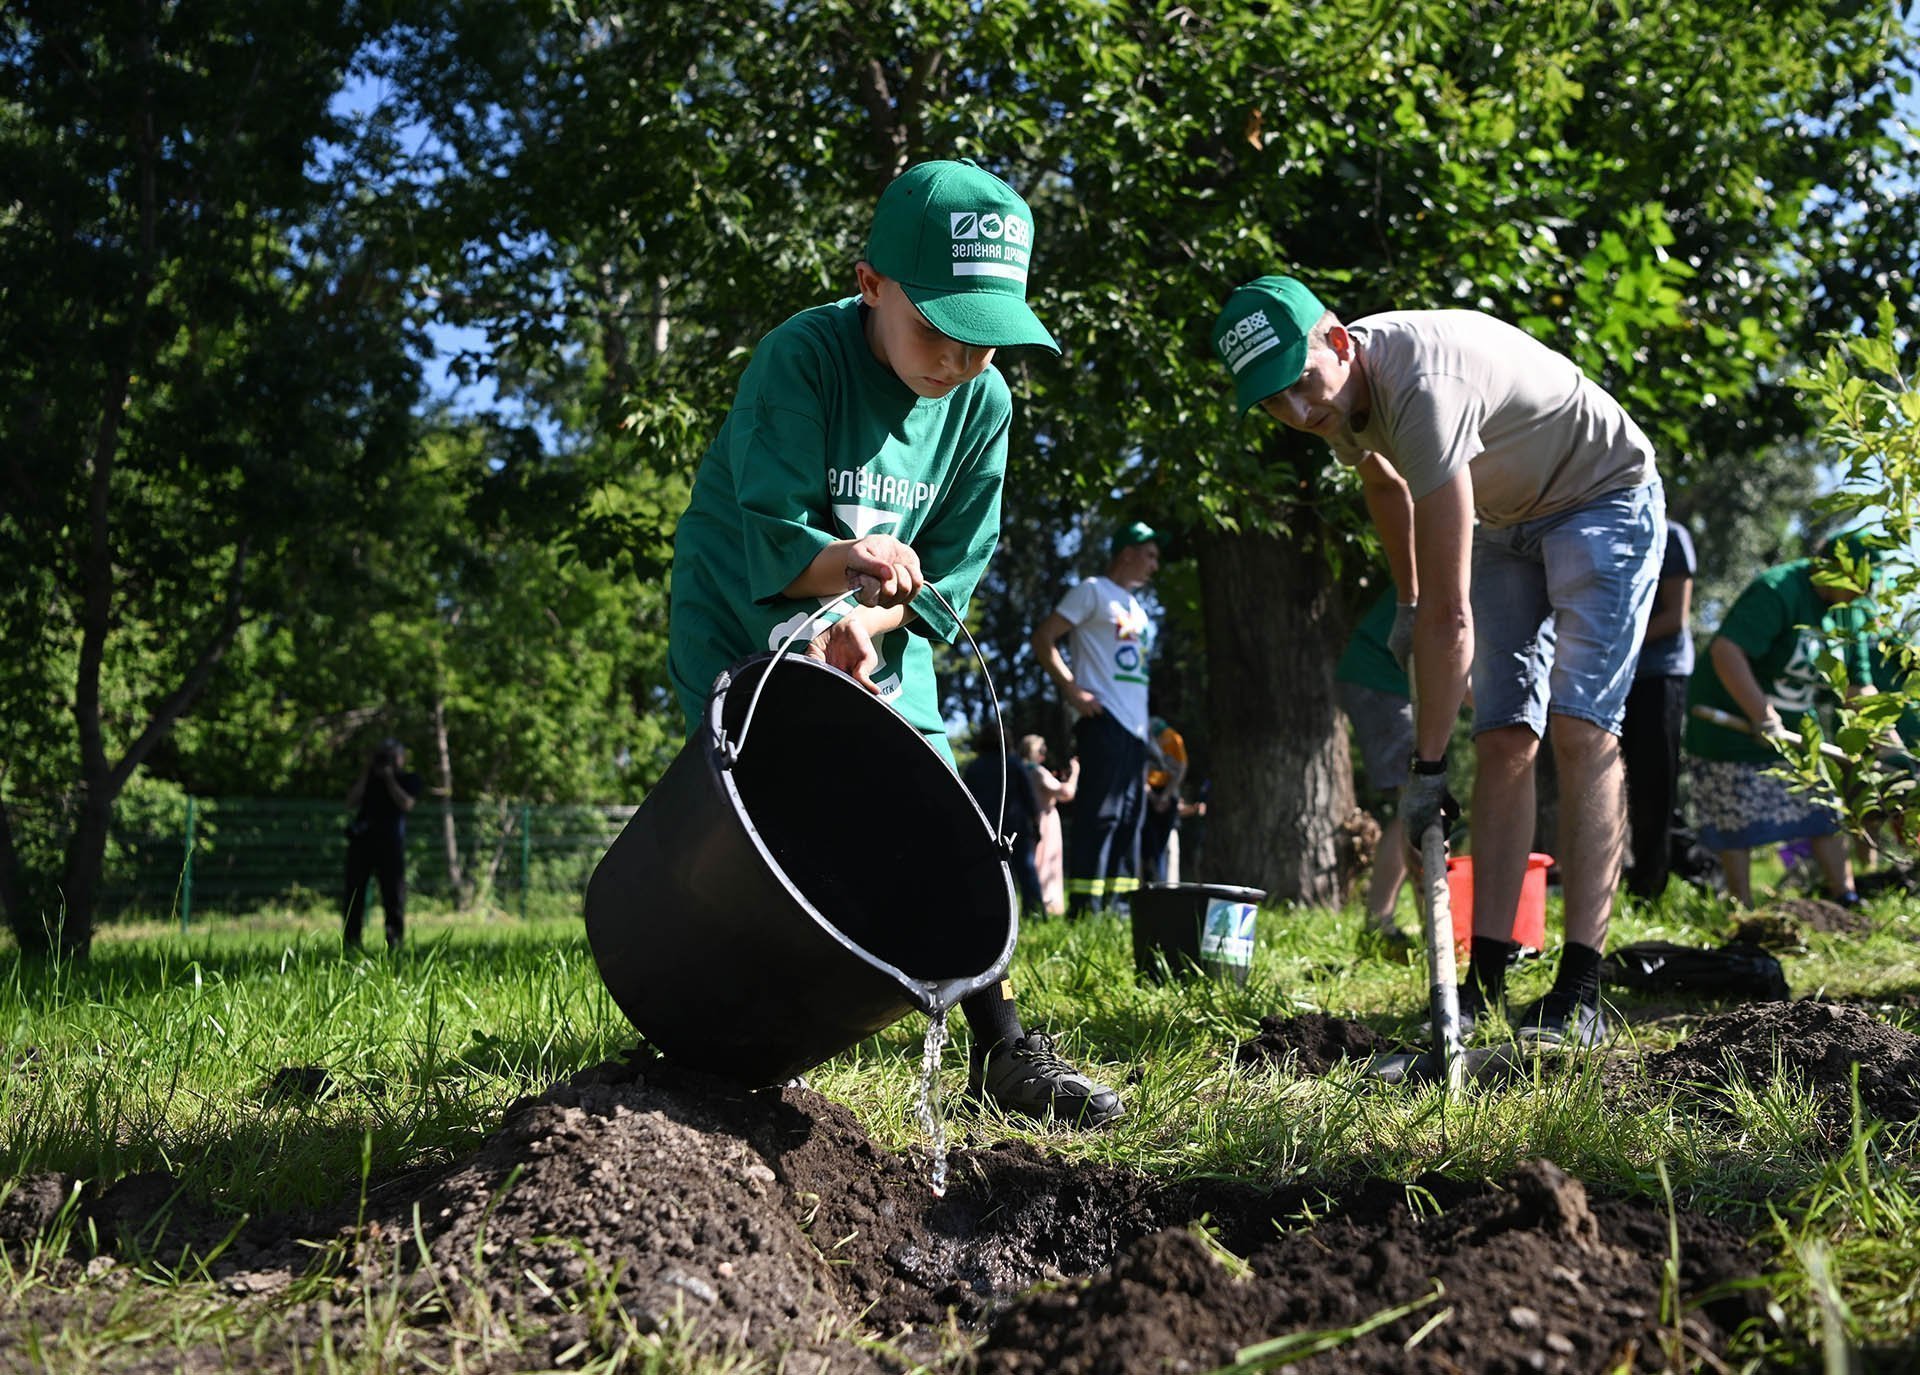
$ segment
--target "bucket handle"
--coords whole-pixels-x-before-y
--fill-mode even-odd
[[[978,663],[987,689],[1001,746],[1002,782],[999,811],[994,830],[996,842],[1006,854],[1011,855],[1013,839],[1004,832],[1011,771],[1006,762],[1010,752],[1005,732],[1004,720],[995,687],[983,653],[962,619],[933,582],[927,581],[922,585],[955,622]],[[722,740],[719,747],[724,766],[730,768],[736,763],[742,751],[762,694],[773,670],[796,640],[824,617],[858,595],[858,588],[840,594],[800,620],[775,651],[774,658],[762,672],[751,697],[737,737],[732,743]]]

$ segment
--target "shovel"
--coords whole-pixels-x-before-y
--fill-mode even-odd
[[[1695,718],[1749,736],[1756,736],[1756,732],[1747,717],[1702,704],[1694,704],[1689,713]],[[1851,762],[1845,751],[1835,744],[1822,741],[1818,750],[1824,757]],[[1785,743],[1798,746],[1804,742],[1798,733],[1783,729],[1776,738]]]

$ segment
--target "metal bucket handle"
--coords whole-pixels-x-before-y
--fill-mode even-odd
[[[1003,717],[994,684],[983,653],[962,619],[935,585],[929,580],[922,585],[955,622],[978,663],[988,692],[1001,745],[1002,781],[999,812],[994,829],[996,843],[1010,857],[1013,840],[1005,832],[1006,807],[1010,782],[1010,769],[1006,762],[1011,752],[1006,739]],[[762,693],[771,677],[773,669],[803,632],[818,623],[820,619],[859,595],[857,587],[837,596],[803,618],[776,649],[774,659],[760,675],[735,741],[719,741],[719,752],[725,766],[730,768],[740,757]]]

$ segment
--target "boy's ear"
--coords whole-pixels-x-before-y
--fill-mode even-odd
[[[879,306],[881,286],[887,279],[875,269],[864,259],[855,262],[856,276],[863,302],[870,307]]]

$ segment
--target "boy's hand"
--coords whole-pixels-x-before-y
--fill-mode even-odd
[[[878,695],[880,688],[869,675],[880,661],[870,633],[857,614],[838,621],[811,639],[807,654],[849,674],[870,691]]]
[[[890,535],[870,534],[846,546],[846,584],[849,589],[858,589],[860,603],[866,606],[897,607],[909,603],[924,584],[919,558],[911,547]]]
[[[1079,717],[1088,718],[1103,714],[1105,709],[1097,696],[1089,690],[1076,683],[1069,683],[1064,689],[1064,695],[1069,706]]]

